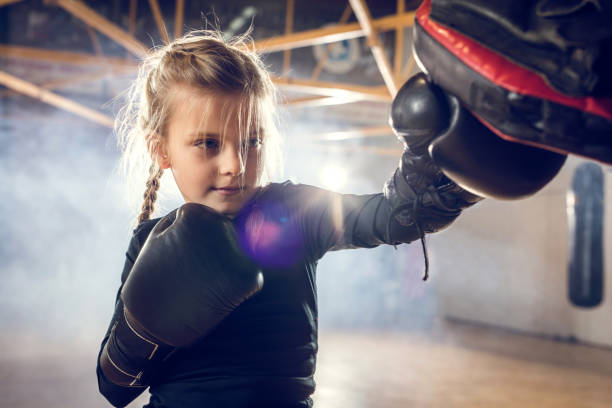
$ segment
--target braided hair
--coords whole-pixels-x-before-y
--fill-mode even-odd
[[[156,199],[157,201],[157,194],[160,184],[160,179],[163,174],[163,170],[155,162],[150,166],[149,173],[149,177],[146,183],[146,188],[143,197],[144,200],[142,206],[141,211],[137,219],[138,224],[150,219],[150,217],[154,210]]]

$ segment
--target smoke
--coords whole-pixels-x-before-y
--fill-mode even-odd
[[[1,104],[8,118],[0,127],[0,218],[3,236],[0,246],[2,263],[0,291],[0,358],[7,381],[0,390],[9,404],[15,406],[34,406],[33,400],[86,401],[87,406],[108,406],[97,390],[94,369],[99,345],[110,323],[134,216],[125,199],[123,187],[115,171],[119,157],[111,131],[45,105],[16,99],[17,103]],[[419,245],[401,245],[397,249],[386,247],[328,253],[320,262],[318,270],[320,328],[403,330],[428,329],[435,316],[435,277],[426,284],[421,281],[423,263]],[[343,153],[305,148],[294,136],[295,127],[286,129],[286,177],[298,182],[320,185],[319,170],[329,164],[343,168],[347,175],[344,187],[337,187],[341,192],[368,193],[381,191],[382,184],[396,166],[397,158],[358,153]],[[167,192],[160,204],[162,214],[178,205],[174,186],[164,180],[161,187]],[[323,125],[301,122],[304,130],[315,132]],[[148,396],[145,392],[133,405],[144,404]]]
[[[118,155],[111,131],[46,106],[17,104],[5,106],[11,118],[0,128],[1,148],[0,219],[4,236],[0,249],[3,262],[0,292],[0,324],[4,334],[3,341],[38,339],[47,346],[68,341],[100,342],[112,314],[127,246],[131,233],[132,212],[126,207],[121,185],[115,171]],[[424,326],[434,313],[432,284],[420,281],[423,265],[420,247],[403,245],[396,249],[389,247],[366,250],[353,250],[327,254],[320,263],[318,271],[321,325],[333,327],[411,328]],[[397,159],[356,153],[318,152],[302,149],[296,141],[288,138],[285,174],[296,181],[321,186],[317,171],[329,163],[343,167],[349,176],[342,191],[354,193],[377,192],[394,167]],[[168,199],[160,204],[167,209],[178,202]]]
[[[114,299],[129,235],[127,213],[122,207],[117,180],[112,175],[117,156],[109,131],[48,107],[36,104],[21,107],[16,104],[10,106],[10,118],[0,131],[1,148],[0,153],[0,193],[3,198],[0,204],[0,220],[4,234],[0,251],[3,261],[0,295],[0,323],[6,342],[35,338],[50,346],[70,340],[87,339],[103,335],[101,322],[110,320]]]

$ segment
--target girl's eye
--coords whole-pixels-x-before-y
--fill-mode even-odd
[[[204,148],[208,150],[212,150],[220,148],[219,147],[219,141],[215,139],[200,139],[193,142],[196,147]]]
[[[248,143],[248,148],[255,148],[259,147],[262,143],[261,139],[259,138],[250,138],[247,143]]]

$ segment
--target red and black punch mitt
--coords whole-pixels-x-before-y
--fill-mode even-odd
[[[432,80],[446,92],[456,97],[463,106],[498,137],[485,140],[459,140],[448,137],[435,140],[430,147],[430,154],[447,175],[467,188],[489,197],[507,199],[521,198],[538,190],[562,167],[566,154],[571,153],[612,165],[612,98],[605,94],[605,86],[593,90],[591,95],[571,96],[553,88],[544,74],[518,64],[493,48],[495,43],[506,44],[510,42],[507,37],[489,38],[485,46],[464,33],[435,21],[430,14],[433,8],[441,16],[440,9],[447,6],[471,6],[476,11],[490,3],[476,0],[462,0],[456,3],[443,0],[425,0],[417,11],[414,29],[414,53],[419,64]],[[500,191],[499,180],[527,178],[535,180],[529,191]],[[495,18],[495,9],[480,14],[489,16],[488,26],[502,23],[503,17]],[[488,152],[488,163],[484,163],[471,152]],[[522,3],[508,3],[506,7],[520,7]],[[518,153],[511,157],[504,153],[511,149]],[[543,1],[529,3],[535,8]],[[530,47],[524,47],[523,53],[530,53]],[[600,83],[605,85],[606,81],[603,77]]]
[[[421,67],[437,85],[455,96],[484,124],[499,136],[507,140],[531,145],[563,154],[574,154],[612,165],[612,95],[599,96],[589,95],[577,97],[562,93],[549,85],[541,72],[537,72],[510,60],[495,49],[495,43],[509,43],[508,38],[490,38],[486,47],[464,33],[437,22],[429,15],[432,9],[439,11],[444,5],[454,3],[441,0],[425,0],[417,12],[414,30],[414,50]],[[464,4],[475,3],[479,7],[487,7],[488,2],[463,0],[458,3]],[[507,7],[521,7],[521,3],[511,2]],[[488,25],[495,26],[496,18],[489,18]],[[540,2],[528,2],[534,9]],[[529,53],[531,48],[526,46],[521,52]],[[491,16],[496,11],[492,8],[486,12]],[[482,24],[475,20],[474,25]]]

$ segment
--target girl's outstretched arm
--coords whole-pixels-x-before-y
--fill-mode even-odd
[[[257,216],[251,218],[265,219],[263,230],[246,228],[254,242],[246,246],[256,255],[268,259],[283,258],[288,253],[298,253],[289,247],[303,241],[307,258],[318,259],[327,251],[355,247],[372,247],[382,244],[400,244],[420,239],[423,246],[427,278],[428,263],[424,235],[445,229],[458,217],[462,210],[483,199],[465,190],[444,175],[428,153],[427,149],[432,140],[443,135],[460,135],[483,130],[469,121],[461,120],[466,112],[457,106],[450,106],[445,96],[422,75],[417,75],[407,82],[398,93],[392,107],[391,124],[405,147],[397,169],[384,186],[382,193],[367,195],[338,194],[311,186],[295,185],[289,183],[273,186],[260,207],[264,209],[265,217]],[[269,236],[262,241],[261,234]],[[244,224],[256,225],[257,221]]]

